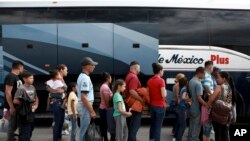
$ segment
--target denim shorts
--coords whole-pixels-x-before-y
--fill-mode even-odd
[[[204,125],[203,126],[203,135],[207,137],[210,137],[211,132],[212,128],[213,127],[211,122],[208,123]]]

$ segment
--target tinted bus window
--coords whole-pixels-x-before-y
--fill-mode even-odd
[[[91,9],[87,10],[87,16],[88,22],[111,22],[115,23],[126,22],[131,22],[135,23],[148,22],[148,10],[142,9],[135,9],[121,8],[119,9],[115,8],[103,9],[97,8],[99,9]]]
[[[159,9],[157,10],[151,10],[150,13],[149,21],[152,22],[160,23],[160,44],[177,45],[208,45],[208,37],[206,21],[206,15],[205,11],[200,10],[182,9]]]
[[[2,8],[4,9],[0,9],[0,23],[3,24],[15,24],[24,23],[24,15],[25,11],[22,9],[16,9]]]
[[[57,17],[57,13],[56,13],[57,11],[52,9],[46,8],[33,8],[31,9],[24,9],[24,19],[25,23],[29,24],[34,23],[56,23],[57,21],[56,22]]]
[[[86,8],[70,8],[66,9],[64,8],[55,9],[57,10],[57,21],[60,23],[66,23],[64,22],[69,23],[67,22],[73,23],[86,22]]]
[[[210,35],[210,45],[215,46],[220,46],[238,51],[249,55],[250,53],[249,49],[247,49],[250,45],[250,16],[250,12],[248,11],[227,11],[219,10],[213,10],[209,11],[208,12],[208,23]]]

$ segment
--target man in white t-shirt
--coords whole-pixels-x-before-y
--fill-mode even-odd
[[[87,57],[83,59],[81,63],[82,67],[82,72],[79,76],[77,80],[77,87],[78,101],[77,108],[80,119],[80,134],[79,141],[85,141],[85,135],[87,130],[90,123],[91,118],[95,118],[96,116],[96,114],[94,110],[92,105],[94,101],[94,94],[93,85],[89,75],[94,71],[95,67],[98,63],[93,61],[90,57]]]

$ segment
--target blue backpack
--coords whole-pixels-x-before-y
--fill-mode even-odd
[[[3,112],[4,108],[5,98],[4,94],[1,90],[0,92],[0,120],[3,116]]]

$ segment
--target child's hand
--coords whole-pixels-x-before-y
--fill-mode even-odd
[[[132,113],[130,112],[126,112],[126,115],[124,116],[128,117],[132,116]]]

